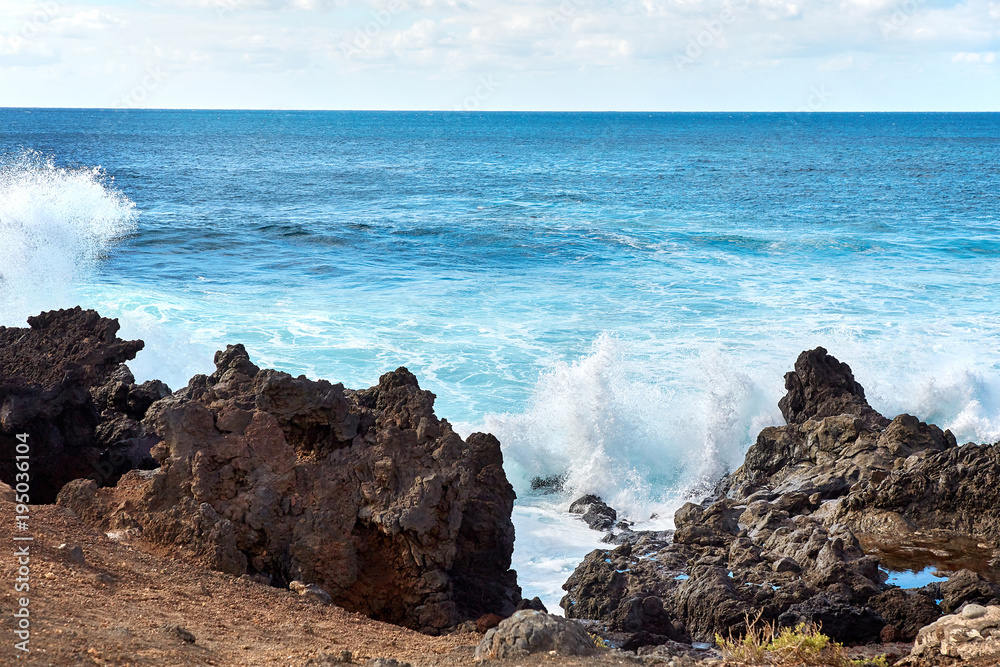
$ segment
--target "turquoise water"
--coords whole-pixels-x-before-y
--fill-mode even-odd
[[[948,578],[944,576],[935,576],[936,567],[929,567],[919,570],[891,571],[888,574],[887,583],[906,589],[920,588],[929,584],[937,582],[940,583]]]
[[[546,531],[548,518],[572,525],[560,506],[571,493],[597,492],[631,519],[668,518],[683,498],[738,464],[761,427],[780,422],[781,379],[800,351],[820,344],[851,365],[874,406],[889,415],[905,411],[953,429],[960,441],[1000,439],[1000,359],[996,304],[1000,295],[1000,114],[529,114],[42,110],[0,109],[0,321],[15,325],[42,309],[80,304],[121,319],[124,333],[148,342],[133,367],[140,378],[160,377],[174,387],[210,368],[213,350],[242,341],[261,364],[364,388],[386,371],[405,364],[438,396],[437,411],[464,431],[490,430],[503,441],[508,473],[519,492],[518,568],[552,598],[551,585],[589,545],[587,533]],[[532,501],[527,486],[532,475],[568,474],[566,497]]]

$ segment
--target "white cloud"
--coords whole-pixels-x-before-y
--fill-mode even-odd
[[[229,12],[248,11],[324,11],[345,5],[347,0],[152,0],[151,4],[158,7],[170,7],[183,9],[192,8],[217,10],[224,14]]]
[[[28,39],[16,34],[10,35],[0,35],[0,67],[36,67],[48,65],[58,62],[58,56],[44,44],[38,43],[32,39]]]
[[[789,2],[786,0],[757,0],[757,7],[761,10],[764,17],[770,20],[797,18],[802,15],[802,7],[799,3]]]
[[[880,78],[900,70],[915,78],[935,63],[991,63],[1000,48],[1000,0],[517,0],[146,0],[140,5],[66,0],[53,15],[31,25],[32,5],[12,0],[0,0],[0,35],[8,39],[28,24],[33,37],[16,50],[0,40],[0,90],[24,85],[5,69],[47,65],[49,89],[126,90],[149,64],[162,64],[172,75],[156,92],[156,103],[191,106],[205,90],[227,92],[228,105],[324,104],[353,106],[351,95],[385,101],[386,90],[400,90],[398,106],[420,106],[424,88],[449,99],[463,99],[469,82],[489,73],[504,77],[505,85],[489,102],[512,99],[519,81],[545,95],[585,96],[604,94],[593,81],[617,91],[612,99],[679,99],[656,92],[691,83],[696,94],[707,100],[739,95],[752,100],[779,85],[791,88],[789,108],[801,103],[817,71],[857,79],[869,91],[884,87]],[[680,72],[674,61],[688,52],[693,42],[701,52],[690,67]],[[912,88],[936,102],[927,82],[913,78]],[[261,101],[271,88],[282,90],[280,101]],[[296,76],[322,83],[297,89]],[[39,82],[34,99],[50,95]],[[67,98],[65,104],[73,107],[87,102]]]
[[[992,64],[998,61],[997,52],[974,53],[968,52],[961,52],[954,55],[951,62],[958,63],[973,63]]]
[[[845,56],[837,56],[827,60],[818,67],[819,70],[832,71],[840,71],[852,69],[854,66],[854,55],[847,55]]]
[[[93,32],[113,28],[127,28],[127,22],[119,18],[95,8],[90,10],[77,12],[70,15],[58,14],[53,17],[51,24],[53,31],[62,36],[79,39],[87,39]]]

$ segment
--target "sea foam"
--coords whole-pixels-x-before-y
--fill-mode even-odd
[[[523,411],[488,414],[476,427],[462,425],[464,430],[485,430],[494,433],[503,444],[508,474],[522,500],[540,494],[530,486],[534,478],[560,477],[564,488],[559,496],[565,504],[581,494],[595,493],[640,527],[672,527],[672,513],[685,501],[703,499],[722,475],[737,468],[763,427],[785,423],[776,405],[784,392],[783,375],[792,369],[799,351],[821,344],[852,367],[872,406],[890,418],[904,412],[953,431],[959,442],[992,442],[1000,438],[1000,378],[996,363],[975,354],[976,345],[952,342],[943,349],[938,339],[923,332],[898,332],[896,340],[866,340],[836,332],[799,339],[764,339],[756,349],[734,349],[697,341],[678,342],[672,350],[603,333],[593,344],[590,352],[573,362],[556,362],[541,373]]]
[[[12,156],[0,157],[0,247],[3,253],[0,263],[0,325],[24,326],[25,317],[43,310],[74,305],[74,288],[81,277],[93,269],[97,261],[111,249],[116,241],[133,231],[137,216],[135,204],[114,187],[113,179],[98,167],[72,168],[56,167],[53,161],[38,153],[25,151]]]
[[[775,405],[778,387],[762,385],[739,368],[726,363],[727,356],[712,348],[690,358],[673,378],[663,378],[645,360],[632,354],[633,345],[607,333],[595,340],[590,353],[575,363],[559,363],[541,376],[524,412],[487,415],[482,427],[496,434],[504,446],[510,475],[520,496],[530,495],[530,479],[561,476],[566,497],[588,493],[597,494],[633,521],[649,522],[655,514],[668,528],[673,511],[682,503],[707,492],[722,474],[738,465],[756,431],[781,419]]]

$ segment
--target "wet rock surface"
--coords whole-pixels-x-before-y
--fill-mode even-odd
[[[958,446],[952,433],[904,414],[890,421],[870,407],[850,368],[820,348],[802,353],[786,379],[787,394],[779,404],[788,425],[763,429],[741,467],[720,482],[713,497],[684,505],[676,513],[674,534],[622,533],[620,547],[590,553],[565,584],[562,604],[569,618],[596,619],[613,631],[633,633],[637,644],[658,636],[676,640],[712,641],[715,635],[742,635],[748,618],[785,626],[811,621],[836,640],[849,644],[912,640],[923,627],[965,603],[993,603],[1000,588],[977,572],[957,572],[946,582],[925,589],[905,591],[888,585],[878,557],[866,552],[858,535],[905,550],[907,539],[969,541],[988,552],[994,552],[1000,468],[993,446]]]
[[[473,434],[465,441],[433,413],[434,398],[404,367],[382,376],[378,385],[362,392],[256,367],[240,344],[217,353],[214,374],[194,377],[185,388],[152,404],[142,422],[160,438],[153,452],[161,467],[153,473],[128,472],[115,489],[100,489],[84,479],[66,485],[58,502],[107,529],[133,531],[149,543],[168,547],[214,569],[238,575],[248,573],[280,587],[294,581],[326,591],[335,604],[374,618],[433,633],[488,613],[512,614],[521,597],[510,565],[514,534],[510,518],[515,493],[504,475],[499,442],[489,434]]]
[[[144,345],[142,340],[127,341],[118,338],[119,322],[100,316],[96,311],[77,308],[45,312],[28,319],[29,328],[0,327],[0,479],[9,483],[14,480],[16,435],[27,433],[32,457],[32,502],[53,502],[62,485],[74,479],[90,477],[102,485],[113,485],[128,469],[156,467],[148,451],[157,439],[141,422],[149,405],[170,393],[165,384],[155,381],[137,385],[124,363],[134,358]]]
[[[592,495],[586,495],[572,502],[568,510],[572,514],[582,515],[582,519],[590,528],[600,531],[609,531],[614,527],[617,516],[617,511],[610,507],[599,497]]]

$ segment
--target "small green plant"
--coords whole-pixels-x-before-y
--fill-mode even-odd
[[[607,640],[601,637],[594,633],[588,633],[595,646],[600,649],[611,649],[611,644]]]
[[[774,623],[761,623],[759,613],[755,619],[746,618],[746,633],[740,638],[730,636],[725,638],[717,634],[715,638],[725,661],[752,667],[797,667],[801,666],[816,667],[888,667],[884,656],[870,660],[853,660],[848,657],[845,648],[822,633],[817,625],[803,623],[791,628],[787,627],[778,629]]]
[[[772,637],[774,628],[772,624],[760,623],[761,611],[757,616],[753,621],[746,617],[746,633],[739,639],[734,638],[731,633],[728,639],[716,633],[715,640],[726,660],[747,665],[765,665],[766,652],[765,648]]]

